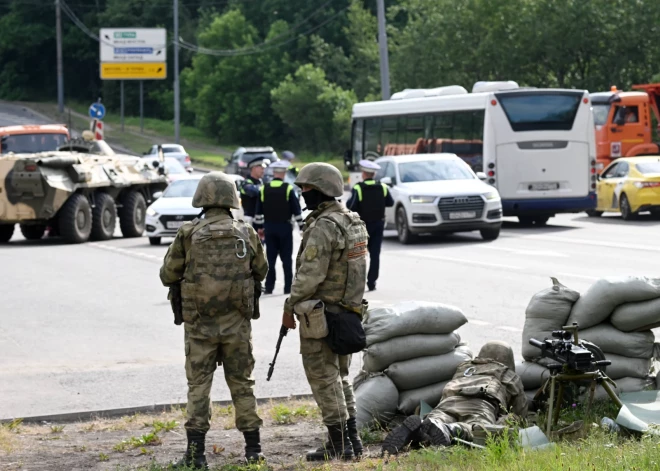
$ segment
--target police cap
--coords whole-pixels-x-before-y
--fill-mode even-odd
[[[360,170],[366,173],[376,173],[379,169],[380,171],[380,166],[374,162],[373,161],[364,159],[359,162],[359,164]]]
[[[280,160],[270,164],[269,167],[271,169],[275,172],[285,172],[290,166],[290,162],[289,162],[285,160]]]

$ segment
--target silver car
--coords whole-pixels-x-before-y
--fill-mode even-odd
[[[184,148],[184,147],[178,144],[162,144],[161,146],[165,157],[171,157],[177,159],[185,169],[189,172],[193,171],[191,160],[189,155]],[[158,145],[153,145],[149,150],[143,154],[146,157],[158,157]]]

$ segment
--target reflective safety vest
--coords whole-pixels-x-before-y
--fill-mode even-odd
[[[368,222],[382,221],[385,217],[385,204],[388,191],[387,185],[371,180],[366,180],[355,185],[354,188],[356,191],[359,204],[356,211],[360,216],[363,221]]]
[[[260,199],[262,204],[264,220],[265,223],[277,223],[290,222],[293,215],[291,211],[289,200],[292,196],[295,197],[295,193],[293,191],[293,187],[289,184],[280,180],[273,180],[267,184],[262,186],[260,190]]]

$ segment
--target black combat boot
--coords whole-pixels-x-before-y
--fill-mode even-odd
[[[337,458],[345,460],[351,460],[354,455],[352,446],[348,434],[348,430],[345,423],[342,425],[333,425],[327,426],[328,430],[329,440],[321,447],[314,451],[308,452],[306,456],[307,461],[320,461],[329,460]]]
[[[357,427],[356,417],[350,417],[347,422],[348,435],[352,446],[355,457],[360,457],[363,452],[363,445]]]
[[[265,462],[265,458],[262,453],[260,441],[260,432],[258,428],[257,430],[253,431],[243,432],[244,437],[246,445],[245,448],[245,457],[247,464],[253,464],[261,462]]]
[[[186,430],[188,442],[187,447],[184,457],[173,465],[174,469],[186,468],[186,467],[195,469],[208,470],[208,466],[205,454],[205,433],[196,431]]]
[[[465,439],[471,441],[471,437],[464,437],[463,429],[458,425],[449,423],[449,424],[437,420],[429,419],[425,419],[422,423],[419,431],[420,435],[420,441],[433,446],[451,446],[453,437]]]
[[[382,446],[382,454],[387,453],[391,455],[396,455],[407,445],[413,441],[416,441],[418,433],[422,424],[422,419],[418,416],[414,415],[408,417],[404,420],[403,424],[395,428],[385,439]]]

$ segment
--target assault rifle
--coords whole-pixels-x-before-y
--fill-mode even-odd
[[[557,362],[547,365],[551,375],[540,390],[537,396],[550,384],[550,395],[548,400],[547,429],[547,435],[550,435],[552,428],[558,421],[561,404],[564,398],[564,388],[566,382],[580,382],[589,381],[590,385],[589,401],[587,408],[587,414],[593,402],[596,386],[602,386],[610,398],[619,408],[623,405],[609,384],[616,385],[605,373],[606,366],[610,365],[612,361],[606,360],[602,350],[591,342],[578,340],[578,324],[574,322],[572,326],[563,326],[561,330],[551,332],[553,339],[538,340],[533,338],[529,340],[530,345],[540,348],[542,357],[551,359]],[[557,400],[555,404],[555,388],[558,382]]]
[[[272,362],[269,364],[269,368],[267,376],[267,381],[270,381],[272,375],[274,371],[275,364],[281,345],[283,339],[287,334],[289,329],[286,326],[282,325],[280,331],[278,340],[276,346],[276,350],[275,355]]]

